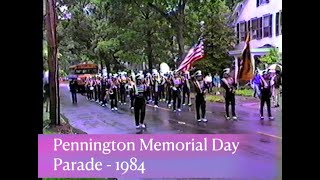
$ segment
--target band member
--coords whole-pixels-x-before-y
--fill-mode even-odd
[[[191,104],[190,95],[190,83],[189,79],[190,81],[189,73],[190,72],[186,71],[183,78],[183,97],[182,102],[184,107],[186,105],[185,102],[186,94],[187,96],[187,102],[188,106],[189,106],[193,105]]]
[[[134,109],[134,103],[135,93],[134,88],[135,84],[133,80],[133,77],[130,77],[129,81],[127,86],[130,98],[130,109]]]
[[[106,94],[104,100],[105,100],[105,104],[108,104],[110,100],[110,96],[109,92],[113,83],[113,79],[111,78],[107,78],[106,81],[107,82],[106,85]]]
[[[143,83],[143,78],[141,75],[137,75],[136,80],[136,84],[134,87],[135,96],[134,101],[134,110],[136,127],[137,129],[142,128],[146,128],[146,126],[144,123],[145,114],[146,108],[146,98],[145,93],[147,93],[147,88],[146,84]]]
[[[126,104],[126,87],[125,89],[127,82],[126,77],[123,75],[122,74],[120,81],[119,86],[120,84],[119,88],[120,96],[120,101],[122,104]]]
[[[271,88],[272,90],[271,79],[270,74],[266,71],[264,71],[262,76],[260,80],[261,80],[260,83],[261,100],[260,103],[260,119],[263,120],[264,118],[263,109],[265,104],[267,105],[267,109],[269,118],[269,120],[274,120],[274,117],[272,117],[271,110],[271,101],[270,101],[272,93]]]
[[[196,103],[196,117],[198,122],[204,121],[202,122],[207,122],[207,119],[205,118],[206,112],[206,102],[205,97],[207,89],[208,89],[203,79],[203,76],[200,70],[194,74],[194,78],[193,81],[196,93],[195,99]],[[200,115],[200,107],[201,109],[201,118]]]
[[[164,75],[162,74],[160,74],[161,83],[159,87],[159,101],[165,101],[165,85],[166,81]]]
[[[72,103],[75,104],[77,103],[77,90],[78,86],[77,81],[76,79],[72,79],[69,84],[69,88],[71,93],[72,99]]]
[[[102,99],[101,98],[101,80],[99,76],[96,80],[96,88],[97,98],[96,102],[99,103],[101,103]]]
[[[175,71],[174,76],[172,80],[173,83],[172,88],[173,104],[173,111],[176,112],[176,106],[178,109],[178,111],[181,111],[181,94],[182,84],[182,80],[177,71],[176,73]]]
[[[94,101],[98,102],[96,101],[98,101],[97,86],[97,80],[95,76],[92,80],[93,92],[94,97]]]
[[[116,78],[113,78],[112,82],[111,82],[109,91],[108,92],[110,99],[111,109],[112,111],[115,110],[117,111],[118,110],[117,107],[117,94],[118,86],[117,88],[118,83],[116,82],[118,82]]]
[[[158,73],[154,73],[153,76],[153,78],[151,82],[153,95],[154,99],[154,107],[158,107],[159,95],[160,85],[161,87],[162,82],[160,78]]]
[[[168,107],[171,107],[172,95],[172,90],[171,88],[173,84],[172,77],[172,75],[170,74],[168,74],[166,80],[165,86],[166,94],[166,99]]]
[[[147,87],[147,91],[145,95],[147,99],[147,104],[152,101],[152,92],[151,81],[152,77],[150,73],[147,73],[145,79],[144,77],[144,81]],[[142,74],[141,72],[140,74]]]
[[[222,79],[221,78],[222,83],[222,86],[225,90],[224,99],[225,97],[225,103],[226,119],[229,120],[231,119],[229,113],[229,107],[231,104],[231,108],[232,116],[233,120],[237,120],[236,114],[235,111],[235,95],[236,87],[237,87],[235,82],[234,77],[231,76],[230,73],[225,72]]]
[[[93,100],[93,90],[94,90],[93,86],[93,82],[91,78],[87,78],[85,85],[87,90],[87,99],[91,101]]]
[[[107,83],[106,78],[102,78],[101,83],[100,98],[101,102],[101,106],[104,107],[105,107],[106,103],[105,96],[106,98]]]

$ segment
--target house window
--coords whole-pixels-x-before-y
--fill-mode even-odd
[[[251,37],[252,39],[252,32],[251,21],[250,19],[247,23],[247,31]]]
[[[269,0],[257,0],[256,6],[258,7],[264,4],[267,4],[271,1]]]
[[[258,17],[258,21],[257,36],[257,40],[263,39],[262,38],[263,33],[262,35],[263,29],[263,19],[261,16],[259,19]]]
[[[253,18],[252,20],[251,18],[252,30],[251,28],[252,35],[252,39],[257,39],[258,29],[258,18]]]
[[[282,34],[282,11],[280,11],[280,34]]]
[[[272,37],[272,15],[267,15],[263,17],[263,37]]]
[[[281,28],[282,30],[281,24],[280,20],[281,22],[281,11],[277,13],[276,14],[276,36],[278,36],[282,34],[281,30],[282,32]]]
[[[246,22],[242,22],[241,24],[240,22],[240,41],[245,41],[246,31]]]
[[[239,36],[240,32],[240,27],[239,22],[236,27],[236,40],[238,45],[240,41],[239,42],[240,38],[240,34]]]

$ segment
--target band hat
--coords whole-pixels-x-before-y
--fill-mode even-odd
[[[202,72],[199,70],[195,72],[195,76],[202,76]]]

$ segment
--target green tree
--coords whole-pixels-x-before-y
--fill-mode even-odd
[[[195,19],[202,20],[206,23],[205,24],[204,32],[206,57],[202,60],[199,61],[194,64],[197,68],[202,70],[208,73],[221,72],[225,68],[229,67],[231,65],[232,61],[228,53],[229,50],[234,48],[235,41],[235,37],[234,30],[231,26],[230,17],[231,12],[223,0],[213,0],[211,1],[204,1],[201,5],[201,11],[192,17]]]
[[[178,53],[179,57],[182,57],[185,52],[185,35],[186,17],[185,10],[187,6],[188,0],[165,0],[161,1],[153,0],[147,0],[149,6],[154,9],[155,12],[157,12],[170,23],[170,27],[172,27],[175,32],[175,36],[177,41],[178,47]],[[198,2],[198,0],[193,1]]]
[[[280,56],[279,52],[277,48],[271,48],[267,55],[264,56],[260,58],[260,61],[264,63],[269,65],[272,64],[279,62],[280,58]]]
[[[230,8],[228,9],[233,10],[234,7],[235,9],[235,7],[238,3],[244,1],[242,0],[226,0],[226,5]]]
[[[199,22],[204,21],[205,23],[204,35],[206,40],[206,58],[200,61],[195,64],[197,68],[210,72],[220,70],[232,62],[227,53],[234,43],[234,32],[228,20],[230,11],[226,4],[223,0],[192,0],[121,0],[60,0],[58,5],[68,5],[68,10],[72,15],[71,19],[58,21],[58,29],[59,51],[62,55],[59,61],[61,68],[66,72],[68,66],[76,63],[92,61],[106,66],[107,72],[123,70],[122,62],[127,62],[134,64],[140,64],[143,62],[148,62],[149,69],[155,68],[158,63],[166,62],[170,65],[175,65],[173,60],[177,57],[182,58],[188,48],[196,42],[201,34]],[[88,14],[84,12],[84,8],[89,5],[93,7],[92,11]]]

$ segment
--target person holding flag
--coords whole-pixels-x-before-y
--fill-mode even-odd
[[[238,81],[241,81],[248,82],[252,80],[254,76],[254,61],[251,55],[250,46],[250,34],[248,33],[246,37],[245,45],[242,52],[242,56],[239,64],[237,60],[236,59],[234,68],[231,72],[229,69],[227,73],[226,71],[222,80],[222,86],[224,87],[225,91],[225,101],[226,119],[228,120],[230,119],[229,112],[229,106],[231,105],[232,116],[233,120],[237,120],[237,117],[235,111],[235,93]]]

